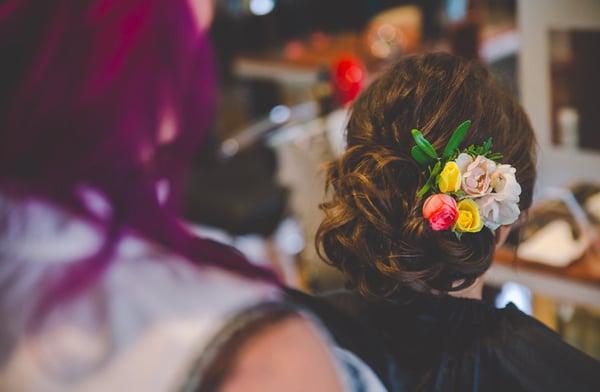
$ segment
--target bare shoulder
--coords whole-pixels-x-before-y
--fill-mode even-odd
[[[237,352],[221,390],[228,392],[245,391],[249,392],[256,391],[342,391],[342,384],[331,355],[325,341],[316,328],[307,320],[299,316],[290,316],[257,332],[243,343]]]

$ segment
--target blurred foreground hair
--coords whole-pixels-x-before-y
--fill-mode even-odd
[[[0,191],[9,197],[21,200],[34,198],[59,205],[94,222],[105,235],[106,243],[99,253],[72,265],[71,270],[55,282],[48,282],[49,298],[62,298],[87,285],[107,267],[118,239],[130,231],[200,264],[211,264],[248,276],[272,279],[272,273],[252,266],[241,256],[215,243],[196,239],[179,223],[176,213],[179,190],[185,167],[211,121],[214,108],[215,79],[210,47],[204,32],[198,30],[187,0],[7,0],[0,3],[0,146]],[[85,201],[85,189],[92,189],[104,198],[110,207],[109,214],[97,214]],[[165,203],[158,202],[156,181],[167,178],[174,196]]]

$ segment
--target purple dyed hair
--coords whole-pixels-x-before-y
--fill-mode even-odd
[[[215,78],[209,44],[204,34],[197,29],[187,0],[56,0],[51,2],[30,0],[7,0],[0,4],[0,105],[0,190],[18,198],[41,197],[96,222],[106,235],[106,246],[97,254],[76,264],[51,285],[49,297],[64,298],[89,285],[107,267],[118,239],[128,231],[134,232],[198,264],[216,266],[247,276],[276,281],[271,272],[254,266],[238,253],[214,242],[196,238],[179,222],[176,212],[177,188],[192,152],[202,140],[203,131],[210,123],[214,109]],[[100,218],[91,212],[78,193],[82,185],[92,187],[104,195],[111,206],[112,213],[106,218]],[[158,178],[169,178],[176,195],[166,204],[159,203],[154,187]],[[158,143],[160,125],[166,113],[177,128],[177,136],[167,144]]]

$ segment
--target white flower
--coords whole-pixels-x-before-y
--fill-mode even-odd
[[[469,154],[465,153],[460,153],[455,161],[459,168],[461,172],[461,173],[465,173],[469,164],[473,163],[473,159]]]
[[[492,191],[491,184],[491,175],[496,171],[496,164],[497,163],[480,155],[473,160],[470,156],[469,158],[473,161],[468,164],[464,170],[461,169],[462,179],[462,189],[467,195],[475,197],[480,197],[490,193]],[[460,169],[462,165],[469,161],[461,153],[457,159],[458,162],[460,158],[460,165],[457,163]]]
[[[521,192],[521,186],[517,181],[515,176],[516,170],[514,167],[506,164],[497,165],[496,171],[491,176],[491,185],[496,195],[496,200],[509,200],[518,203]]]
[[[516,168],[506,164],[496,165],[495,171],[491,174],[491,186],[493,192],[477,200],[478,204],[486,226],[492,230],[494,230],[503,225],[509,225],[515,222],[518,218],[520,214],[518,203],[520,199],[521,187],[518,183],[515,176]]]
[[[481,156],[474,158],[466,153],[460,153],[455,161],[461,173],[462,179],[462,190],[477,203],[484,221],[485,226],[493,230],[503,225],[509,225],[515,222],[520,216],[520,210],[518,205],[521,188],[516,179],[516,169],[510,165],[504,164],[498,165],[493,161]]]
[[[485,226],[492,230],[494,230],[503,225],[509,225],[515,222],[518,218],[520,214],[520,210],[518,204],[518,200],[506,198],[503,195],[495,193],[491,193],[476,200],[483,218]]]

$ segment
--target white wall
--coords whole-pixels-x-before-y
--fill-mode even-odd
[[[519,0],[517,13],[518,25],[522,41],[521,50],[519,54],[519,74],[523,104],[537,133],[541,149],[540,158],[540,177],[538,189],[548,186],[562,185],[577,179],[586,179],[600,182],[600,154],[587,151],[570,151],[551,146],[551,134],[550,91],[551,93],[548,33],[550,29],[591,29],[600,30],[600,0]]]

